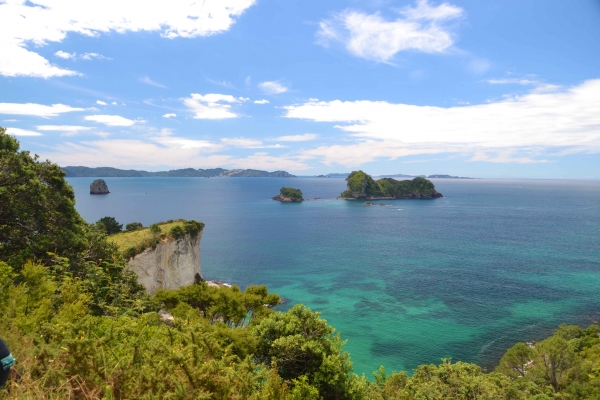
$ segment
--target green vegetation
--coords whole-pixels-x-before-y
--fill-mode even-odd
[[[47,252],[57,252],[71,258],[85,249],[86,244],[83,235],[87,225],[74,209],[74,191],[63,179],[64,174],[58,166],[47,161],[40,161],[37,155],[33,156],[27,151],[19,151],[19,142],[12,136],[5,134],[6,128],[0,128],[0,260],[6,261],[16,269],[20,269],[27,259],[37,259],[44,262],[51,260]]]
[[[108,237],[107,241],[114,244],[127,259],[141,253],[148,248],[155,248],[161,240],[180,239],[187,234],[194,236],[203,229],[204,225],[203,223],[192,220],[187,221],[182,219],[153,224],[148,228],[141,228],[131,231],[120,232]]]
[[[442,195],[436,191],[432,182],[425,178],[419,177],[409,180],[405,180],[399,181],[392,178],[383,178],[376,181],[369,175],[360,170],[354,171],[346,178],[347,184],[347,190],[342,193],[341,197],[348,199],[369,199],[388,198],[392,199],[411,198],[433,198],[442,197]]]
[[[144,228],[142,223],[138,222],[134,222],[132,223],[126,224],[125,229],[128,232],[130,232],[142,229]]]
[[[297,200],[303,200],[303,195],[301,191],[301,190],[293,188],[282,187],[280,190],[280,196],[283,197],[292,199]]]
[[[562,324],[554,335],[531,348],[522,342],[507,351],[495,371],[488,373],[475,364],[445,360],[439,365],[420,365],[411,376],[404,372],[387,373],[382,366],[374,375],[374,381],[355,375],[341,336],[317,313],[299,304],[282,313],[271,310],[281,300],[264,286],[214,288],[198,277],[195,284],[175,290],[161,290],[150,298],[132,273],[125,268],[122,248],[175,231],[177,235],[199,233],[204,224],[194,221],[171,221],[144,229],[108,236],[96,226],[83,222],[75,210],[71,190],[57,166],[19,151],[17,141],[0,130],[0,200],[2,204],[0,267],[0,334],[17,360],[12,370],[12,378],[0,392],[0,397],[14,399],[176,399],[323,400],[502,399],[571,400],[600,398],[600,327],[593,325],[585,329]],[[25,202],[19,205],[6,197],[13,194]],[[23,220],[40,230],[23,226]]]
[[[100,229],[105,231],[107,235],[112,235],[121,232],[123,225],[118,223],[114,217],[106,216],[97,221],[96,224]]]

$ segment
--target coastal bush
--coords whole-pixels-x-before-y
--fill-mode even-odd
[[[184,229],[180,226],[174,226],[169,232],[170,237],[171,237],[178,240],[184,237],[186,233],[185,233]]]
[[[74,191],[64,179],[64,173],[59,166],[48,161],[40,161],[37,155],[32,156],[28,151],[20,151],[20,145],[17,139],[7,134],[5,128],[0,127],[0,260],[8,263],[16,269],[20,269],[28,259],[47,261],[51,259],[47,252],[63,253],[74,261],[83,250],[82,230],[85,223],[74,208]]]
[[[134,231],[141,229],[143,229],[143,227],[142,223],[138,222],[134,222],[132,223],[126,224],[125,229],[125,230],[129,232]]]
[[[116,233],[118,233],[122,231],[123,225],[118,223],[114,217],[107,216],[100,219],[95,224],[104,229],[107,235],[112,235]]]

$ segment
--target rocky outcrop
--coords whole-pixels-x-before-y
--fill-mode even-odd
[[[197,273],[201,278],[200,255],[200,243],[202,236],[202,230],[196,235],[187,234],[179,239],[168,239],[157,244],[155,249],[149,248],[129,260],[128,267],[137,274],[139,283],[145,286],[150,295],[161,289],[172,289],[193,284]]]
[[[278,195],[274,197],[271,199],[283,202],[299,202],[306,201],[302,198],[298,199],[297,198],[287,197],[280,195]]]
[[[90,194],[106,194],[110,193],[107,186],[106,182],[102,179],[98,179],[94,181],[93,181],[91,185],[90,186]]]

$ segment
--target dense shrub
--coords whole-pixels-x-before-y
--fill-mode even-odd
[[[129,232],[130,232],[138,230],[143,229],[143,227],[142,223],[138,222],[131,222],[133,223],[126,224],[125,230]]]

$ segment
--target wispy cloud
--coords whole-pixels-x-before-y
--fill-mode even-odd
[[[91,121],[104,124],[104,125],[118,127],[127,127],[132,126],[140,121],[133,120],[116,115],[93,115],[91,116],[87,116],[83,118],[87,121]]]
[[[78,135],[81,131],[89,131],[94,128],[82,126],[62,125],[43,125],[41,126],[37,126],[37,130],[46,131],[53,131],[60,132],[60,136],[70,137]]]
[[[313,134],[307,133],[308,134],[294,135],[280,136],[273,139],[273,140],[285,142],[296,142],[311,141],[317,139],[318,135],[317,134]]]
[[[262,89],[264,93],[269,94],[279,94],[287,92],[289,88],[285,86],[278,81],[264,81],[266,82],[259,83],[258,86]]]
[[[85,53],[79,57],[84,60],[91,60],[95,59],[104,60],[111,60],[111,58],[104,56],[98,53],[92,53]]]
[[[104,106],[108,105],[107,104],[106,102],[99,100],[98,101],[97,99],[96,104]]]
[[[138,80],[138,81],[147,85],[153,86],[165,89],[167,89],[167,86],[164,85],[154,81],[148,77],[146,76],[144,77],[140,77]]]
[[[11,135],[18,136],[42,136],[42,134],[38,132],[34,131],[17,128],[12,127],[8,127],[7,129],[7,133]]]
[[[254,104],[264,105],[265,104],[269,104],[269,101],[265,99],[260,99],[262,100],[256,100],[255,99]]]
[[[84,111],[84,108],[77,108],[62,104],[54,104],[50,106],[33,103],[0,103],[0,114],[26,115],[44,117],[54,117],[60,114],[71,112]]]
[[[490,84],[497,85],[512,85],[531,86],[535,88],[534,91],[540,93],[545,92],[549,92],[559,90],[561,86],[544,82],[536,79],[524,78],[497,78],[495,79],[488,79],[486,82]]]
[[[444,24],[447,21],[457,19],[463,15],[463,10],[459,7],[444,3],[438,6],[431,6],[427,0],[418,0],[415,7],[408,7],[399,11],[400,16],[395,19],[387,19],[378,13],[370,14],[353,10],[346,10],[336,14],[333,18],[321,21],[317,33],[318,43],[325,47],[338,43],[342,44],[348,52],[354,56],[378,62],[389,62],[398,52],[410,50],[428,53],[440,53],[445,51],[453,45],[454,40],[451,28]]]
[[[230,95],[216,94],[209,94],[203,95],[196,93],[192,93],[189,98],[183,98],[182,101],[194,115],[194,119],[221,119],[236,118],[240,116],[231,110],[231,104],[238,104],[249,100],[248,98],[236,97]]]
[[[267,145],[260,140],[240,137],[238,138],[222,138],[221,141],[224,145],[231,147],[242,148],[258,149],[263,148],[283,148],[286,147],[278,144],[272,145]]]
[[[208,77],[205,77],[206,80],[211,83],[217,85],[222,86],[229,89],[237,89],[231,82],[223,80],[214,80]]]
[[[174,113],[166,113],[168,114],[164,114],[163,117],[168,119],[171,118],[175,118],[177,115]]]

